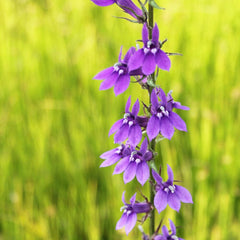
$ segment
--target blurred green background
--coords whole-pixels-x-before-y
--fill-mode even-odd
[[[115,232],[115,225],[120,217],[121,197],[123,191],[127,190],[126,196],[128,200],[139,186],[137,181],[124,185],[121,175],[112,176],[113,167],[99,169],[101,153],[115,147],[112,137],[108,138],[108,132],[112,124],[121,117],[127,98],[131,94],[134,101],[138,98],[147,101],[147,94],[135,83],[123,94],[115,98],[112,89],[99,92],[100,81],[95,81],[91,79],[97,72],[116,63],[121,44],[124,52],[141,38],[141,26],[117,19],[111,16],[127,16],[115,6],[104,8],[97,7],[88,0],[0,0],[0,77],[1,81],[0,104],[0,239],[9,240],[35,239],[98,240],[140,239],[140,232],[136,229],[126,238],[124,231]],[[156,218],[157,224],[162,217],[167,225],[170,216],[179,228],[179,236],[189,240],[207,240],[239,239],[240,217],[240,149],[239,145],[240,127],[240,83],[239,79],[240,45],[240,5],[238,0],[223,1],[203,0],[158,1],[167,11],[155,11],[155,18],[160,29],[160,40],[169,39],[164,46],[165,51],[182,53],[184,57],[172,56],[172,67],[169,73],[161,71],[158,82],[165,91],[174,90],[173,95],[175,99],[190,107],[190,111],[180,113],[187,123],[188,133],[176,132],[171,141],[162,140],[160,156],[174,168],[176,179],[183,180],[182,185],[188,188],[193,195],[194,205],[183,204],[179,214],[169,209]],[[148,196],[148,185],[142,192]],[[148,221],[143,226],[148,233]],[[166,175],[165,167],[162,172]]]

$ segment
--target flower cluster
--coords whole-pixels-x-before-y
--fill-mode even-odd
[[[124,227],[127,235],[133,229],[137,221],[137,214],[146,214],[142,221],[143,222],[151,216],[151,212],[155,209],[160,213],[168,206],[176,211],[180,211],[181,203],[193,203],[191,195],[187,189],[179,185],[174,184],[173,172],[169,164],[167,167],[168,178],[165,183],[160,175],[156,170],[154,156],[156,155],[154,146],[158,137],[165,138],[170,140],[174,135],[175,129],[186,132],[187,130],[186,123],[174,110],[189,110],[189,108],[174,100],[172,96],[172,91],[166,94],[162,88],[156,85],[155,69],[169,71],[171,67],[171,62],[168,54],[161,49],[163,45],[159,40],[159,29],[157,25],[151,26],[147,25],[148,15],[143,3],[140,10],[131,0],[90,0],[100,6],[108,6],[113,4],[117,5],[127,13],[137,20],[138,23],[143,23],[142,34],[142,38],[143,48],[130,47],[124,57],[122,57],[122,46],[119,54],[118,61],[112,66],[99,72],[93,79],[102,80],[100,86],[100,90],[106,90],[113,87],[115,95],[119,95],[127,90],[129,86],[131,78],[134,77],[144,88],[148,90],[150,101],[149,106],[143,103],[144,114],[141,115],[140,101],[136,99],[131,108],[131,95],[127,100],[123,117],[115,122],[112,126],[109,132],[109,136],[114,134],[114,143],[119,145],[117,147],[102,154],[100,158],[104,160],[99,167],[107,167],[116,164],[112,174],[119,174],[123,173],[123,180],[125,184],[131,182],[135,177],[142,186],[149,180],[154,193],[154,198],[149,202],[145,196],[145,202],[140,202],[136,201],[136,193],[130,198],[130,203],[126,203],[124,191],[122,198],[124,205],[121,209],[123,213],[119,221],[117,222],[116,229]],[[176,236],[176,228],[173,222],[169,219],[170,223],[171,231],[169,232],[166,226],[162,226],[162,234],[156,232],[149,235],[143,233],[143,239],[147,240],[151,239],[156,240],[182,240]],[[152,177],[150,181],[150,174]]]

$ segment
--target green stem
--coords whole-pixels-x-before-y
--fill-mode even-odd
[[[148,19],[149,35],[149,39],[152,39],[153,20],[154,19],[153,8],[149,3],[148,6]],[[154,234],[155,230],[155,211],[153,208],[152,213],[150,220],[150,227],[149,232],[151,237]],[[154,182],[154,180],[151,172],[150,175],[150,201],[153,206],[154,204],[154,189],[151,183],[152,182]],[[151,148],[154,153],[155,150],[155,139],[153,139],[150,143]],[[149,102],[151,103],[150,97],[151,99],[151,93],[153,88],[151,86],[149,89]],[[149,77],[151,77],[153,82],[155,83],[155,80],[154,73]]]

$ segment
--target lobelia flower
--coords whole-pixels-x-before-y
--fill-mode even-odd
[[[99,166],[102,167],[106,167],[116,163],[118,161],[122,158],[124,158],[130,155],[131,155],[131,149],[123,144],[120,145],[120,146],[114,149],[108,151],[104,153],[99,157],[106,160]]]
[[[130,204],[126,203],[125,198],[125,192],[123,192],[122,199],[124,205],[121,209],[122,212],[123,210],[123,213],[120,219],[117,223],[116,226],[116,230],[123,228],[125,225],[125,229],[127,236],[129,233],[134,227],[136,223],[137,219],[137,214],[142,213],[147,213],[151,211],[151,204],[147,202],[136,202],[136,193],[132,196],[130,200]]]
[[[93,2],[97,5],[100,6],[107,6],[111,5],[115,3],[124,10],[124,12],[128,13],[129,14],[133,17],[137,19],[140,19],[143,15],[142,10],[141,10],[130,0],[90,0]]]
[[[151,94],[151,112],[152,116],[150,118],[148,122],[147,129],[147,136],[148,134],[150,140],[154,139],[160,132],[165,138],[171,139],[174,133],[174,127],[179,130],[182,131],[187,131],[187,128],[185,123],[182,119],[177,113],[173,112],[173,108],[176,108],[184,110],[189,110],[189,108],[185,106],[182,106],[180,102],[175,102],[172,97],[170,91],[167,96],[161,88],[154,88]],[[159,97],[161,101],[158,100],[158,96]]]
[[[146,24],[144,24],[142,32],[142,38],[144,45],[144,47],[136,51],[133,55],[129,61],[129,70],[131,71],[137,69],[142,68],[142,70],[143,74],[148,75],[152,74],[155,70],[156,66],[157,65],[160,69],[169,71],[171,66],[171,63],[169,58],[165,52],[161,50],[161,46],[159,43],[159,30],[157,24],[153,27],[152,34],[152,38],[153,39],[149,40],[148,35],[148,29]]]
[[[145,120],[144,122],[144,117],[141,117],[141,118],[137,116],[139,111],[140,106],[139,104],[139,100],[137,99],[132,108],[132,112],[128,111],[131,104],[131,95],[128,99],[125,107],[125,111],[124,118],[117,121],[111,128],[109,132],[109,135],[114,134],[112,133],[116,132],[114,139],[115,143],[120,143],[124,141],[124,140],[128,138],[129,144],[135,147],[141,140],[142,136],[142,133],[141,126],[146,126],[146,122],[147,118],[145,116]]]
[[[173,209],[177,211],[179,211],[179,210],[181,206],[181,202],[186,203],[193,203],[191,195],[188,190],[181,186],[173,184],[173,178],[174,180],[173,172],[169,165],[167,165],[168,179],[166,182],[163,182],[161,177],[160,177],[158,173],[153,170],[152,169],[152,174],[156,182],[155,191],[156,189],[156,194],[154,198],[154,204],[156,208],[159,213],[165,209],[167,205],[167,204]]]
[[[135,148],[131,147],[131,153],[118,162],[114,170],[113,174],[119,174],[123,172],[124,172],[123,179],[124,179],[124,183],[127,183],[134,179],[135,175],[140,184],[143,186],[148,179],[150,175],[149,171],[149,167],[147,163],[149,161],[152,159],[153,155],[151,151],[147,150],[148,146],[147,138],[146,137],[142,143],[140,150],[139,150]]]
[[[119,56],[119,60],[115,65],[104,70],[98,73],[93,79],[100,80],[105,80],[101,83],[100,88],[100,90],[105,90],[110,88],[114,86],[114,91],[116,96],[122,93],[128,88],[130,81],[130,75],[141,75],[141,71],[139,70],[129,72],[128,66],[128,62],[130,58],[135,51],[135,47],[131,47],[126,54],[123,60],[121,60],[122,50],[122,46],[120,52]]]
[[[173,222],[169,219],[170,226],[171,230],[171,235],[169,232],[166,226],[164,225],[162,228],[162,234],[158,235],[154,237],[154,240],[185,240],[176,236],[176,228]]]

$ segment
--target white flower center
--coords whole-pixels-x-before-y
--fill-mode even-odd
[[[121,69],[120,71],[119,69],[119,75],[123,74],[124,72],[125,71]]]
[[[162,113],[158,112],[160,113],[157,113],[157,117],[160,118],[162,117]]]
[[[158,49],[154,48],[150,51],[154,54],[158,51],[156,50]]]
[[[130,127],[131,126],[133,125],[133,121],[129,121],[128,123]]]
[[[167,194],[169,191],[172,193],[176,192],[175,191],[175,186],[173,185],[169,185],[169,186],[164,188],[164,190]]]
[[[150,39],[147,43],[147,47],[150,48],[152,43],[152,41]]]
[[[165,109],[162,105],[160,108],[160,109],[165,116],[169,116],[169,112],[166,110]]]
[[[120,154],[122,149],[122,146],[120,146],[116,149],[115,153]]]
[[[132,211],[130,210],[128,210],[127,213],[127,215],[130,215]]]
[[[144,49],[144,53],[147,54],[150,50],[151,49],[145,48]]]
[[[141,161],[138,157],[135,161],[137,164],[141,162]]]

